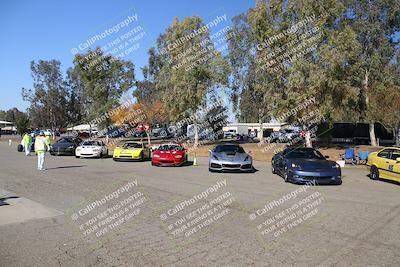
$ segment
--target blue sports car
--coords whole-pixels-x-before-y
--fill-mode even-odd
[[[314,181],[317,184],[329,184],[338,185],[342,184],[341,173],[341,168],[336,162],[328,160],[318,151],[312,148],[288,148],[274,155],[271,163],[272,169],[272,173],[282,176],[286,182],[300,183],[300,184]]]

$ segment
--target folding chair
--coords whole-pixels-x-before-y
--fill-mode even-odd
[[[355,153],[353,148],[349,148],[345,149],[345,152],[343,157],[341,158],[346,162],[344,163],[348,163],[350,161],[351,164],[355,165],[356,163]]]
[[[361,149],[358,153],[358,157],[357,164],[366,164],[367,162],[368,157],[369,153],[369,151],[361,151]]]

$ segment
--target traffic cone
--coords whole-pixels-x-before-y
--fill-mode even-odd
[[[197,166],[197,163],[196,154],[194,154],[193,165],[193,166]]]

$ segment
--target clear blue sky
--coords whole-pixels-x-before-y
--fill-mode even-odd
[[[232,17],[246,11],[255,5],[255,0],[165,0],[132,1],[127,0],[113,1],[54,1],[47,0],[11,1],[0,1],[0,34],[1,38],[0,47],[0,110],[6,110],[13,107],[25,110],[29,103],[23,101],[21,95],[21,87],[32,88],[32,80],[30,72],[30,61],[57,59],[61,61],[64,74],[67,68],[72,66],[73,55],[70,50],[96,34],[101,33],[125,19],[131,14],[138,14],[136,25],[142,26],[147,34],[139,42],[140,48],[123,58],[131,61],[135,64],[137,78],[141,77],[140,68],[147,64],[147,50],[154,45],[157,37],[168,27],[175,16],[181,19],[187,16],[198,15],[206,22],[213,20],[216,16],[226,13],[228,21],[225,25],[229,25]],[[122,32],[110,35],[107,40],[111,41]],[[104,44],[100,41],[92,46]]]

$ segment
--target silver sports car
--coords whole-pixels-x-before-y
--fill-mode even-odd
[[[239,171],[246,172],[252,172],[254,171],[252,163],[252,157],[244,151],[244,150],[241,146],[234,144],[219,144],[214,149],[209,151],[209,172],[220,171],[228,171],[235,172]]]

